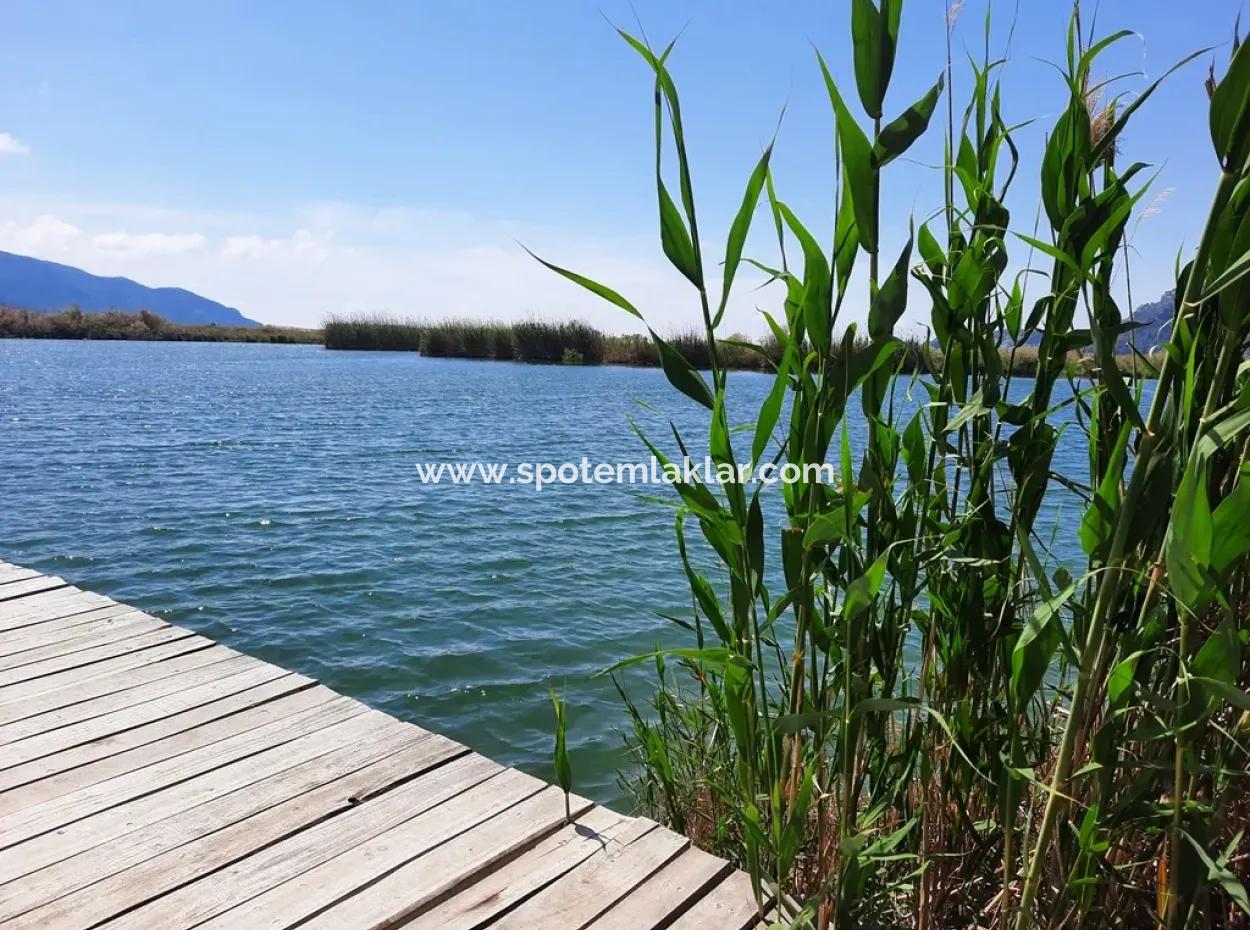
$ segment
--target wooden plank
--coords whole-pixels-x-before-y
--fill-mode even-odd
[[[673,914],[683,912],[733,871],[730,863],[692,846],[627,895],[593,923],[595,930],[652,930],[665,925]]]
[[[90,628],[79,635],[41,646],[20,651],[0,658],[0,671],[16,668],[44,660],[71,654],[122,640],[137,634],[170,627],[165,622],[138,611],[133,611],[116,619],[115,623],[104,625],[102,629]]]
[[[44,801],[216,741],[243,727],[254,727],[286,715],[290,710],[278,699],[312,686],[315,682],[300,675],[289,673],[267,683],[246,689],[181,713],[67,749],[0,772],[0,810]],[[227,717],[245,713],[249,716],[237,721],[224,721]]]
[[[57,799],[29,807],[9,817],[0,827],[0,858],[4,857],[11,847],[53,830],[58,830],[77,821],[213,771],[250,756],[273,751],[297,738],[365,713],[368,709],[357,702],[336,695],[328,689],[318,686],[297,695],[307,708],[294,715],[260,727],[241,732],[204,747],[105,781]]]
[[[308,751],[312,741],[301,747],[301,755],[292,759],[292,764],[200,805],[130,832],[116,840],[84,851],[16,881],[0,886],[0,923],[146,861],[162,853],[214,833],[270,807],[344,777],[384,757],[422,745],[427,760],[439,756],[439,739],[417,728],[399,725],[392,727],[375,727],[344,747],[330,744],[325,733],[319,737],[319,748],[324,750],[315,755]],[[340,729],[344,735],[361,732],[362,721],[355,721],[355,730]],[[145,881],[143,890],[151,894],[151,886]]]
[[[657,828],[654,822],[645,818],[628,818],[613,814],[616,820],[605,820],[602,815],[613,813],[597,807],[572,826],[558,832],[519,857],[500,866],[467,886],[451,892],[404,924],[405,930],[472,930],[490,923],[502,914],[582,865],[615,855]],[[332,924],[311,921],[308,930],[332,930]]]
[[[13,582],[0,587],[0,602],[23,598],[27,595],[60,588],[67,586],[67,582],[57,576],[40,576]]]
[[[121,660],[111,660],[83,669],[78,669],[0,690],[0,725],[55,710],[174,675],[181,674],[208,664],[239,657],[240,653],[205,639],[194,638],[134,654],[149,660],[144,664],[127,663]],[[109,666],[100,672],[98,666]]]
[[[557,789],[285,671],[50,576],[0,562],[0,926],[85,930],[184,927],[290,930],[377,930],[402,924],[409,930],[525,930],[552,926],[606,930],[743,930],[759,921],[746,876],[649,820],[626,818],[576,798],[574,825],[565,825],[563,796]]]
[[[0,566],[0,586],[15,581],[25,580],[31,578],[38,577],[40,573],[32,569],[22,568],[5,564],[6,565]]]
[[[75,615],[84,611],[118,604],[110,598],[91,592],[83,591],[73,586],[25,597],[19,600],[0,603],[0,632],[11,632],[19,629],[26,630],[43,623]]]
[[[346,926],[367,930],[403,925],[406,930],[419,927],[429,930],[472,930],[601,851],[611,842],[628,842],[640,822],[597,806],[540,840],[551,824],[564,823],[564,795],[551,788],[435,849],[424,856],[393,871],[303,923],[299,930],[339,930]],[[655,826],[647,822],[642,832]],[[575,810],[589,803],[579,801]]]
[[[111,846],[102,846],[41,871],[22,883],[33,899],[39,899],[39,886],[33,884],[50,872],[55,895],[63,865],[64,881],[91,880],[90,884],[38,906],[5,923],[6,930],[39,930],[90,927],[170,891],[198,876],[227,865],[279,839],[344,812],[407,779],[468,752],[465,748],[439,736],[417,731],[414,744],[343,774],[355,761],[355,747],[347,747],[300,766],[129,835],[121,853],[123,870],[109,868]],[[0,887],[0,914],[9,912],[7,893],[14,885]],[[100,877],[99,869],[109,870],[107,877]]]
[[[177,627],[167,626],[163,629],[148,632],[119,642],[98,646],[93,648],[11,669],[0,671],[0,687],[17,684],[96,663],[103,659],[131,656],[149,647],[160,645],[194,636],[191,632]]]
[[[204,771],[175,783],[167,783],[145,794],[126,798],[123,802],[100,807],[79,818],[0,851],[0,885],[12,882],[24,887],[27,875],[84,851],[104,845],[120,843],[126,835],[234,792],[297,764],[325,754],[344,745],[345,740],[365,739],[381,723],[365,714],[342,720],[344,698],[339,697],[313,710],[321,712],[320,723],[330,720],[329,725],[267,750],[233,758],[217,768]],[[64,801],[76,797],[72,794],[57,800]],[[141,777],[143,769],[129,774]],[[108,785],[107,781],[87,791]],[[298,715],[283,723],[308,715]]]
[[[246,656],[239,655],[221,661],[192,668],[183,672],[89,698],[0,725],[0,745],[67,728],[89,725],[96,719],[123,709],[147,703],[170,694],[176,702],[182,699],[185,692],[246,670],[262,667],[271,669],[276,674],[287,674],[282,670]],[[150,711],[154,720],[186,708],[173,707],[166,712],[164,707],[153,706]],[[7,755],[0,762],[0,768],[10,767],[10,760]]]
[[[537,780],[502,767],[471,753],[395,789],[285,839],[104,924],[110,930],[163,927],[191,927],[224,912],[393,827],[463,795],[470,800],[461,804],[515,803],[543,787]]]
[[[466,792],[424,814],[399,825],[202,924],[203,930],[284,930],[396,870],[408,866],[421,883],[408,889],[408,897],[418,897],[431,891],[424,858],[437,852],[443,844],[490,824],[507,839],[494,841],[518,849],[559,827],[564,817],[564,796],[559,790],[503,776],[486,783],[476,791]],[[574,811],[581,814],[592,804],[580,798]],[[464,862],[453,865],[455,876],[463,875]],[[355,926],[358,918],[353,908],[351,922]],[[445,857],[440,871],[447,872]]]
[[[620,848],[610,848],[605,855],[597,856],[575,868],[504,915],[490,926],[496,930],[542,930],[553,927],[575,930],[586,927],[618,901],[689,847],[689,841],[667,830],[652,829],[634,842]]]
[[[28,595],[22,598],[0,603],[0,629],[8,629],[53,619],[58,619],[84,603],[94,607],[117,602],[98,593],[86,591],[75,586],[68,586]]]
[[[0,655],[6,655],[64,640],[87,631],[93,624],[98,626],[103,622],[120,615],[132,613],[135,609],[128,605],[114,604],[56,620],[50,620],[6,633],[0,643]]]
[[[76,723],[70,722],[84,705],[74,705],[59,712],[26,719],[1,729],[21,734],[13,744],[5,747],[2,757],[5,767],[19,765],[96,740],[100,740],[211,702],[220,698],[288,674],[280,668],[242,656],[191,673],[162,680],[148,686],[117,693],[90,703],[106,708],[113,704],[118,705],[95,715],[90,715]],[[41,731],[35,728],[45,724],[44,717],[55,717],[60,724]],[[156,689],[157,694],[143,695],[148,688]]]
[[[733,871],[699,900],[670,926],[669,930],[744,930],[760,926],[761,920],[754,897],[749,876],[742,871]]]
[[[5,632],[0,643],[0,654],[6,656],[29,649],[42,647],[90,633],[95,629],[103,630],[114,624],[104,622],[122,615],[143,613],[128,605],[112,604],[67,617],[43,621],[33,625]]]

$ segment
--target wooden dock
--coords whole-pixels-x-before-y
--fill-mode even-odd
[[[627,817],[574,796],[574,824],[565,824],[564,796],[557,788],[479,756],[462,745],[370,708],[314,682],[52,576],[0,562],[0,927],[47,930],[207,928],[341,930],[392,927],[433,930],[550,928],[620,930],[741,930],[759,925],[747,877],[648,819]]]

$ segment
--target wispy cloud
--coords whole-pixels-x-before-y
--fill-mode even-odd
[[[206,212],[163,206],[0,195],[0,249],[71,264],[98,275],[123,275],[153,286],[181,286],[240,309],[247,315],[267,322],[314,326],[327,314],[375,311],[423,317],[583,319],[608,331],[636,330],[636,321],[541,267],[516,244],[518,240],[626,293],[660,331],[669,331],[695,323],[698,312],[690,286],[666,264],[650,237],[594,237],[495,218],[399,206],[376,208],[344,203],[312,203],[273,213],[247,215]],[[729,329],[758,334],[764,328],[753,304],[769,304],[768,296],[750,290],[763,280],[742,269],[739,291],[726,316]]]
[[[277,257],[308,257],[321,261],[329,256],[329,244],[327,236],[316,236],[308,230],[299,229],[292,236],[268,238],[256,235],[229,236],[222,243],[220,253],[223,258],[242,258],[260,260]]]
[[[0,132],[0,155],[24,155],[29,154],[31,150],[29,146],[23,143],[18,140],[8,132]]]
[[[200,233],[190,233],[170,234],[157,232],[136,234],[124,231],[116,231],[97,234],[93,238],[93,244],[99,249],[105,252],[128,258],[152,256],[166,256],[202,250],[207,244],[207,238]]]

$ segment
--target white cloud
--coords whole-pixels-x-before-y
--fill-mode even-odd
[[[0,132],[0,155],[24,155],[29,154],[31,150],[29,146],[21,142],[7,132]]]
[[[95,246],[102,251],[127,258],[174,255],[203,249],[207,243],[206,237],[198,233],[186,234],[146,233],[136,234],[124,231],[95,234],[92,241]]]
[[[41,214],[26,222],[8,220],[0,224],[0,249],[17,253],[38,255],[42,257],[57,258],[68,249],[73,242],[81,237],[83,231],[77,226],[51,214]]]
[[[408,207],[373,208],[341,203],[302,204],[280,214],[250,215],[205,212],[153,205],[44,199],[0,194],[0,249],[60,261],[100,275],[124,275],[151,286],[180,286],[239,309],[252,318],[278,324],[316,326],[327,314],[375,311],[420,317],[583,319],[609,332],[638,331],[637,321],[541,267],[515,243],[520,239],[546,256],[617,288],[641,308],[659,332],[694,326],[699,314],[695,291],[666,262],[651,236],[596,237],[500,219]],[[753,305],[775,306],[773,294],[749,292],[756,282],[743,268],[737,297],[731,302],[726,322],[730,330],[760,334],[766,329]]]
[[[320,261],[329,255],[328,236],[315,236],[306,229],[299,229],[290,237],[268,238],[256,235],[229,236],[223,241],[220,252],[222,259],[242,258],[257,260],[271,258],[309,258]]]

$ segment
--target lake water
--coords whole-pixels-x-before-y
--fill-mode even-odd
[[[657,489],[611,485],[560,485],[536,492],[531,486],[422,484],[415,465],[440,462],[645,462],[647,456],[625,420],[633,415],[670,449],[666,419],[637,405],[638,400],[674,417],[692,443],[702,439],[698,407],[675,394],[657,369],[550,367],[423,358],[409,353],[341,353],[301,345],[0,341],[0,559],[55,573],[259,657],[316,678],[334,689],[454,738],[498,760],[549,778],[552,717],[547,687],[567,688],[576,789],[605,802],[619,801],[613,774],[621,763],[622,710],[609,680],[590,676],[621,658],[682,640],[655,612],[686,613],[688,590],[675,560],[671,511],[642,498]],[[766,375],[743,373],[730,377],[742,411],[756,409],[771,381]],[[1060,557],[1078,559],[1074,512],[1047,514]],[[1062,448],[1075,474],[1085,473],[1083,443],[1074,429]]]

